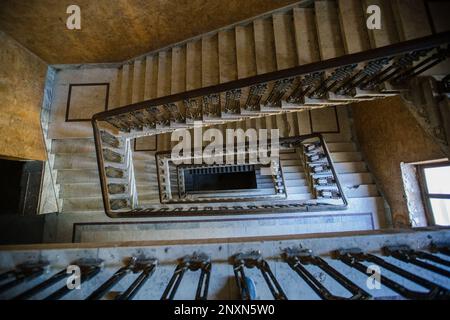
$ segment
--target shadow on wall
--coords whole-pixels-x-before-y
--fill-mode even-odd
[[[395,227],[409,226],[409,217],[406,202],[404,197],[402,179],[400,168],[400,162],[417,162],[443,158],[444,154],[439,147],[422,129],[404,104],[401,98],[396,97],[364,102],[352,105],[352,113],[356,135],[362,151],[390,207],[393,214],[392,220]]]
[[[41,215],[37,215],[43,162],[39,161],[17,161],[0,159],[0,170],[2,177],[0,180],[0,189],[3,199],[0,203],[0,244],[16,244],[41,243],[45,216]]]

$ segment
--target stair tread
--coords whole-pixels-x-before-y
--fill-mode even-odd
[[[339,21],[336,3],[332,1],[326,1],[320,0],[314,2],[316,17],[316,25],[318,37],[320,54],[322,60],[325,60],[338,57],[345,54],[341,36]]]
[[[362,5],[360,0],[339,0],[338,4],[339,12],[339,18],[345,52],[349,54],[369,50],[371,47],[366,25],[366,21]]]

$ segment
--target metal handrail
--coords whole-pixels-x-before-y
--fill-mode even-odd
[[[118,115],[154,106],[158,106],[200,97],[212,94],[238,89],[268,82],[327,70],[343,66],[367,62],[386,57],[390,57],[412,52],[416,50],[426,49],[450,43],[450,31],[449,31],[385,46],[329,59],[315,62],[290,68],[257,75],[224,83],[169,95],[136,103],[95,114],[92,118],[92,122],[104,120],[111,116]]]

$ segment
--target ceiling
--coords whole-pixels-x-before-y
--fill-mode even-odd
[[[299,1],[297,0],[94,0],[0,0],[0,28],[24,46],[50,64],[118,62],[144,53],[251,17]],[[81,30],[70,30],[66,28],[67,7],[72,4],[77,4],[81,9]]]

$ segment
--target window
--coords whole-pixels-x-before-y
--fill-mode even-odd
[[[419,166],[420,170],[419,170],[421,181],[422,192],[427,214],[430,224],[446,226],[450,226],[450,162],[441,163],[434,163]]]

